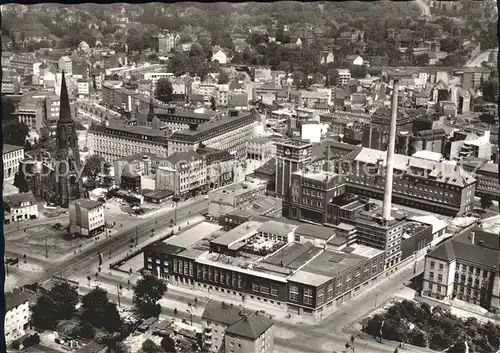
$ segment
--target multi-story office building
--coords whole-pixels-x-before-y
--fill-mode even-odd
[[[291,178],[291,186],[290,197],[283,201],[284,216],[299,220],[304,220],[322,224],[327,223],[327,214],[329,202],[335,197],[345,192],[345,184],[342,177],[332,172],[317,170],[319,171],[310,171],[300,170],[292,173]]]
[[[213,121],[196,125],[192,125],[190,129],[176,132],[168,138],[168,151],[169,155],[176,152],[195,151],[203,144],[204,146],[220,150],[226,150],[242,158],[245,158],[245,151],[246,141],[254,136],[254,130],[257,123],[253,113],[240,113],[233,110],[229,116],[224,116]]]
[[[398,154],[394,154],[394,177],[392,202],[452,216],[464,214],[473,211],[474,198],[476,179],[459,165],[444,161],[436,162]],[[343,158],[346,164],[342,164],[342,171],[335,170],[345,176],[347,191],[369,197],[382,198],[384,191],[386,152],[364,148],[360,151],[354,151]]]
[[[109,163],[113,163],[114,160],[123,158],[140,153],[150,153],[161,156],[167,157],[167,132],[159,129],[154,129],[149,127],[133,125],[131,123],[120,120],[106,120],[104,124],[92,125],[88,131],[88,143],[90,154],[96,154],[102,157]]]
[[[235,156],[227,151],[204,148],[200,148],[196,151],[203,155],[206,161],[207,171],[207,186],[208,190],[213,190],[233,183],[234,177]]]
[[[498,234],[488,233],[478,229],[468,229],[457,236],[442,243],[426,255],[423,282],[422,296],[453,305],[453,300],[456,299],[484,307],[492,312],[500,312],[500,247]]]
[[[5,212],[4,217],[4,223],[7,224],[18,222],[30,219],[34,219],[38,218],[38,209],[37,205],[36,200],[32,192],[22,193],[10,195],[4,197],[4,208]]]
[[[60,111],[60,100],[59,96],[54,93],[52,94],[46,94],[45,97],[45,118],[48,124],[52,124],[56,123],[59,117]]]
[[[274,350],[274,339],[273,328],[274,322],[264,314],[254,313],[244,310],[239,307],[228,304],[209,300],[202,315],[203,327],[203,342],[204,348],[211,352],[219,352],[232,353],[236,352],[247,353],[272,353]]]
[[[160,166],[156,171],[156,190],[169,190],[179,197],[184,198],[195,196],[207,190],[207,174],[206,161],[205,157],[194,151],[188,151],[184,152],[177,152],[167,157],[168,166]]]
[[[70,203],[69,209],[70,233],[85,237],[92,237],[102,233],[105,229],[104,207],[103,203],[96,201],[84,199],[77,199]]]
[[[276,142],[276,173],[275,190],[276,196],[284,199],[284,200],[289,198],[290,187],[292,182],[292,173],[303,169],[311,160],[311,153],[312,145],[309,141],[295,140],[285,140],[283,141]]]
[[[462,160],[460,164],[464,169],[475,177],[477,181],[475,192],[476,196],[488,195],[497,200],[500,195],[499,170],[499,165],[496,163],[489,163],[484,160],[469,157]]]
[[[3,144],[3,157],[4,179],[13,178],[19,169],[19,165],[20,161],[24,159],[24,147],[7,144]]]
[[[26,290],[15,290],[17,291],[5,293],[5,310],[4,329],[5,341],[8,346],[17,339],[23,336],[28,328],[31,317],[30,302],[35,296],[34,294]]]
[[[177,107],[170,107],[165,110],[163,109],[157,109],[155,116],[160,120],[164,127],[173,133],[183,130],[188,130],[192,125],[196,125],[206,123],[210,121],[213,117],[213,115],[207,114],[203,114],[195,113],[191,111],[183,110]]]

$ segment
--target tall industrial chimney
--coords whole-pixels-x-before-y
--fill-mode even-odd
[[[395,141],[397,122],[397,114],[398,92],[398,81],[399,80],[395,79],[393,85],[393,94],[390,125],[389,139],[387,148],[386,169],[385,183],[383,205],[383,218],[385,222],[391,220],[392,189],[393,187],[393,164],[395,145]]]

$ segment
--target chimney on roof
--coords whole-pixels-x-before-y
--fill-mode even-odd
[[[386,168],[386,175],[384,192],[383,207],[383,218],[385,222],[391,220],[391,207],[392,199],[393,177],[393,164],[395,145],[395,139],[397,123],[397,114],[398,92],[398,80],[395,78],[393,86],[393,94],[391,114],[390,127],[390,131],[388,145],[387,149]]]

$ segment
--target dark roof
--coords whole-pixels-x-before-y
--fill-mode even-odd
[[[244,317],[240,320],[226,329],[226,333],[252,339],[253,341],[259,337],[274,325],[274,321],[270,318],[264,314],[257,312],[248,315]]]
[[[23,149],[25,148],[23,146],[19,146],[8,144],[3,144],[3,154],[4,154],[18,150]]]
[[[199,160],[201,156],[196,152],[191,150],[190,151],[182,152],[177,152],[173,154],[168,157],[167,158],[170,163],[175,166],[181,166],[181,164],[188,163],[195,160]]]
[[[11,207],[16,207],[20,205],[21,203],[25,202],[29,202],[33,204],[37,202],[32,192],[28,192],[26,193],[21,193],[9,195],[4,197],[4,203],[8,204]]]
[[[492,269],[497,268],[498,270],[500,263],[500,251],[497,249],[488,248],[486,244],[482,246],[480,245],[472,244],[468,237],[471,235],[470,231],[467,231],[454,238],[448,240],[438,246],[428,254],[429,257],[448,262],[455,260],[455,259],[481,265]],[[493,236],[499,237],[494,234]]]
[[[222,128],[234,125],[234,128],[240,127],[256,120],[252,113],[242,113],[237,116],[225,116],[219,119],[197,125],[196,130],[183,130],[175,132],[168,140],[172,140],[198,142],[205,138],[218,136],[226,132]]]
[[[202,315],[202,320],[208,320],[230,326],[242,319],[243,310],[241,307],[230,304],[225,303],[212,300],[209,300]]]
[[[62,73],[62,81],[60,99],[60,115],[59,117],[58,124],[64,122],[70,122],[72,121],[71,112],[68,93],[67,88],[64,70]]]
[[[5,310],[7,311],[12,309],[26,302],[31,300],[36,297],[36,294],[30,291],[24,289],[20,290],[13,290],[15,291],[5,293]]]
[[[101,202],[88,199],[77,199],[72,202],[72,204],[79,204],[81,208],[90,209],[92,209],[100,206],[104,203]]]
[[[258,168],[254,170],[254,173],[260,173],[268,175],[274,175],[276,172],[276,162],[275,158],[273,158],[271,159]]]

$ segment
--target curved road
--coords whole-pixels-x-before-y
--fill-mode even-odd
[[[136,225],[129,226],[119,230],[117,234],[110,238],[102,240],[94,246],[88,248],[66,260],[53,263],[47,266],[44,272],[38,273],[25,277],[19,281],[17,285],[20,286],[37,282],[42,282],[61,272],[65,278],[81,270],[95,266],[98,260],[98,252],[102,253],[104,257],[110,250],[112,253],[128,251],[130,240],[136,238],[136,227],[139,242],[151,234],[151,229],[156,229],[163,228],[170,225],[170,221],[174,216],[174,209],[172,209],[149,217],[137,222]],[[198,214],[206,212],[208,205],[208,200],[201,200],[196,202],[180,205],[177,210],[177,221],[192,217],[192,215]]]

